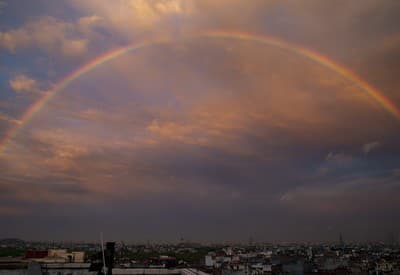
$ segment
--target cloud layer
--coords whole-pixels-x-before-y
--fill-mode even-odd
[[[380,90],[399,107],[400,98],[396,92],[400,82],[394,75],[399,66],[396,27],[398,4],[373,1],[331,3],[318,1],[278,3],[274,1],[191,1],[169,0],[67,1],[71,14],[60,16],[58,8],[43,0],[42,15],[24,17],[18,22],[7,22],[10,27],[0,30],[0,54],[7,60],[0,67],[8,76],[0,82],[5,91],[0,98],[0,136],[4,137],[9,129],[22,123],[18,119],[25,110],[67,74],[104,52],[135,42],[161,38],[165,43],[154,44],[112,60],[83,75],[53,97],[9,142],[0,157],[0,209],[1,235],[17,235],[26,238],[78,239],[89,238],[101,226],[110,238],[176,240],[182,235],[195,240],[247,240],[250,235],[259,240],[334,240],[341,231],[351,240],[379,239],[400,228],[396,214],[400,206],[395,199],[399,192],[399,123],[358,87],[333,71],[304,57],[281,49],[252,42],[220,38],[208,39],[192,36],[200,29],[227,29],[274,36],[321,53],[348,67]],[[8,3],[3,13],[10,9],[23,12],[17,4]],[[20,225],[26,221],[36,229],[28,231]]]

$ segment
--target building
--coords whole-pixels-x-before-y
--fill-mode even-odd
[[[48,256],[48,251],[46,250],[28,250],[27,252],[26,250],[25,257],[27,259],[42,259]]]
[[[63,259],[64,262],[69,263],[83,263],[85,260],[85,253],[83,252],[79,252],[75,251],[69,252],[67,250],[63,249],[52,249],[48,250],[48,258],[51,259]]]

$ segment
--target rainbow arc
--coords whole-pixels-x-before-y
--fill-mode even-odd
[[[395,118],[400,121],[400,110],[381,92],[362,79],[350,70],[342,66],[323,55],[319,53],[303,47],[292,44],[280,39],[271,36],[250,34],[243,32],[219,30],[212,30],[210,31],[204,31],[196,33],[193,37],[202,37],[216,39],[224,39],[248,41],[262,44],[286,50],[294,54],[302,56],[319,64],[331,70],[345,79],[353,83],[363,91],[365,92],[389,113]],[[139,50],[152,45],[165,43],[165,41],[154,40],[137,43],[124,47],[118,48],[98,57],[78,68],[62,79],[56,85],[52,92],[47,93],[28,108],[21,118],[19,123],[8,132],[0,143],[0,153],[2,153],[9,143],[17,134],[56,94],[60,92],[77,79],[89,72],[125,54]]]

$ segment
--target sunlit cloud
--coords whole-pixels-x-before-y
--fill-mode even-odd
[[[20,50],[24,50],[32,48],[36,48],[51,54],[59,54],[68,57],[75,57],[85,55],[88,51],[90,40],[96,37],[94,29],[98,26],[98,22],[101,22],[100,18],[96,16],[83,17],[74,22],[60,20],[50,16],[45,16],[27,22],[24,26],[0,32],[0,46],[14,53]]]
[[[25,75],[18,75],[13,79],[8,82],[10,86],[15,92],[20,93],[35,93],[39,91],[38,84],[36,80]]]
[[[8,123],[20,125],[22,123],[21,121],[6,114],[2,113],[0,113],[0,120],[3,121],[10,122]]]
[[[181,23],[187,21],[193,14],[195,7],[195,1],[189,0],[158,0],[154,1],[142,0],[119,0],[111,2],[107,1],[71,1],[74,7],[87,13],[95,14],[101,17],[106,23],[106,27],[110,32],[119,34],[123,38],[128,41],[133,41],[144,35],[159,36],[169,36],[174,35],[177,30],[186,27]]]

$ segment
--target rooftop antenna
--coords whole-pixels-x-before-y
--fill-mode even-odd
[[[101,243],[102,256],[103,260],[103,274],[106,274],[107,273],[105,259],[104,245],[103,242],[103,234],[101,231],[100,235]]]

